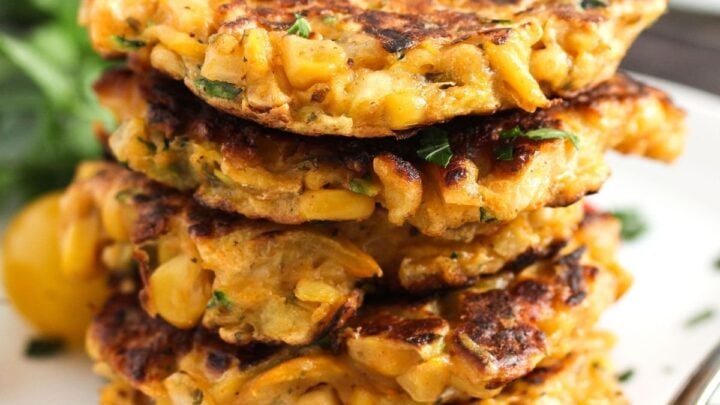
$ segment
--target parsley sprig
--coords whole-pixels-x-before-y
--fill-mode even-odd
[[[232,308],[233,304],[232,302],[223,291],[214,290],[210,299],[207,305],[207,309],[217,308],[223,310],[228,310]]]
[[[617,218],[621,223],[621,236],[623,240],[630,241],[638,239],[643,234],[647,231],[648,227],[647,222],[637,209],[619,209],[611,211],[611,214]]]
[[[212,97],[230,100],[235,99],[242,91],[240,88],[228,82],[212,80],[202,77],[195,80],[195,84],[203,92]]]
[[[554,128],[540,128],[527,131],[523,131],[520,127],[516,126],[510,130],[501,132],[499,140],[506,142],[495,149],[495,155],[498,160],[506,161],[512,160],[514,156],[514,144],[515,140],[521,137],[527,138],[533,140],[540,140],[563,139],[569,140],[577,151],[579,148],[579,138],[574,134],[570,132],[561,130]]]
[[[308,21],[301,14],[297,13],[295,15],[296,20],[290,27],[287,31],[288,34],[293,35],[297,35],[304,38],[308,38],[312,30],[312,29]]]
[[[417,155],[421,158],[429,162],[434,163],[444,168],[448,166],[453,156],[449,141],[447,132],[437,128],[431,127],[420,132],[420,147],[417,151]]]
[[[604,1],[598,0],[582,0],[580,4],[583,9],[588,9],[603,8],[607,7],[607,5]]]

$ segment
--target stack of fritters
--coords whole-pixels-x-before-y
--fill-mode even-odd
[[[81,15],[97,50],[107,56],[127,56],[128,68],[107,71],[95,86],[99,99],[117,117],[118,127],[99,134],[113,161],[84,163],[63,198],[62,261],[65,272],[81,276],[105,272],[116,291],[88,331],[88,349],[100,373],[113,381],[101,394],[102,403],[253,404],[338,404],[485,403],[624,403],[607,356],[613,338],[593,328],[601,313],[626,291],[631,279],[615,261],[620,225],[613,217],[589,208],[580,199],[598,191],[611,172],[603,157],[608,149],[670,162],[683,147],[682,114],[662,92],[614,71],[633,39],[665,9],[665,0],[421,0],[352,1],[292,0],[85,0]]]

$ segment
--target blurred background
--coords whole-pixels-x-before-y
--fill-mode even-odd
[[[76,24],[77,0],[2,0],[0,7],[0,219],[28,199],[47,190],[59,188],[68,183],[77,161],[98,155],[100,151],[93,136],[93,124],[108,122],[109,118],[97,106],[90,90],[91,83],[110,62],[101,60],[91,52],[84,32]],[[623,68],[668,79],[720,94],[720,79],[718,73],[720,62],[720,0],[672,0],[672,10],[638,40],[625,61]]]

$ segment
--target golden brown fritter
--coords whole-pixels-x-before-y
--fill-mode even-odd
[[[598,190],[610,173],[602,155],[609,148],[665,161],[674,160],[684,147],[683,114],[662,92],[620,75],[587,93],[534,114],[522,112],[504,113],[493,117],[460,119],[422,131],[411,138],[351,140],[337,137],[309,138],[270,130],[217,111],[198,100],[178,83],[155,76],[142,78],[123,70],[109,73],[95,86],[102,102],[113,110],[122,124],[107,142],[117,158],[129,167],[171,187],[194,192],[196,198],[207,206],[280,223],[296,224],[320,220],[361,220],[371,217],[379,204],[387,209],[391,224],[410,223],[429,236],[458,237],[476,234],[483,224],[510,221],[523,211],[573,203],[585,195]],[[578,149],[565,139],[535,140],[511,134],[539,130],[559,129],[578,135]],[[443,146],[454,155],[445,167],[418,157],[419,149],[442,152]]]
[[[471,0],[277,0],[267,1],[177,0],[85,0],[79,17],[88,28],[94,48],[106,56],[127,55],[184,82],[196,94],[217,108],[271,127],[309,135],[387,136],[412,127],[433,124],[466,114],[490,114],[517,106],[529,111],[550,106],[553,95],[570,96],[610,78],[635,37],[666,9],[666,0],[606,0],[597,3],[574,0],[475,1]]]
[[[129,171],[113,163],[89,162],[79,166],[76,180],[65,193],[62,202],[62,260],[70,274],[89,275],[104,268],[128,271],[135,259],[140,264],[144,280],[143,304],[150,313],[159,315],[177,327],[188,328],[202,322],[208,328],[218,328],[221,338],[234,343],[248,343],[253,341],[307,344],[328,331],[341,326],[360,304],[362,297],[361,282],[372,282],[380,288],[418,293],[472,284],[479,276],[505,270],[518,271],[542,258],[554,255],[572,235],[583,217],[582,205],[553,209],[544,209],[522,215],[489,235],[480,235],[468,241],[434,240],[420,234],[410,226],[396,227],[389,223],[381,209],[369,220],[359,222],[308,224],[299,226],[281,225],[241,217],[203,208],[189,197],[152,182],[140,174]]]
[[[570,246],[556,258],[541,261],[521,272],[509,272],[483,279],[474,286],[423,300],[367,303],[358,317],[329,341],[302,348],[260,345],[238,347],[223,342],[207,329],[180,331],[161,320],[149,318],[130,295],[117,296],[99,313],[88,334],[88,349],[103,374],[125,382],[154,399],[169,399],[180,404],[198,398],[205,403],[270,404],[313,403],[334,398],[336,403],[401,403],[466,401],[471,398],[488,398],[500,395],[494,403],[505,403],[501,399],[533,398],[543,391],[532,387],[545,381],[577,383],[577,392],[567,392],[557,387],[550,392],[560,398],[573,398],[585,392],[606,399],[618,399],[612,379],[604,378],[606,362],[599,362],[593,371],[572,370],[574,377],[560,372],[564,364],[575,364],[586,349],[603,350],[607,343],[599,341],[592,328],[598,317],[627,287],[627,276],[612,259],[618,238],[618,224],[611,217],[594,217],[587,221]]]

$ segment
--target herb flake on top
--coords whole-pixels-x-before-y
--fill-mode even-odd
[[[300,14],[296,12],[295,16],[296,20],[290,27],[287,31],[288,34],[293,35],[297,35],[304,38],[308,38],[312,30],[312,29],[308,21]]]
[[[212,296],[207,305],[207,309],[217,308],[226,310],[231,308],[233,305],[232,301],[230,300],[224,292],[217,290],[213,290]]]
[[[212,97],[230,100],[234,99],[241,94],[242,90],[233,84],[228,82],[212,80],[202,77],[195,80],[195,85],[204,93]]]
[[[603,8],[607,7],[607,3],[603,1],[599,0],[581,0],[580,4],[583,9],[590,9]]]
[[[25,356],[32,358],[44,358],[53,356],[59,354],[65,348],[65,344],[63,340],[59,338],[49,337],[34,337],[28,341],[25,347]]]
[[[635,371],[634,369],[628,369],[618,375],[617,378],[619,382],[624,383],[629,381],[634,377]]]
[[[621,209],[612,211],[610,213],[621,222],[621,236],[623,240],[630,241],[638,239],[643,234],[647,231],[648,227],[647,222],[637,210],[633,209]]]
[[[444,168],[448,166],[453,156],[449,141],[447,132],[433,127],[421,131],[420,146],[416,154],[421,158],[429,162],[434,163]]]
[[[349,186],[350,190],[356,193],[361,194],[372,197],[376,196],[379,192],[378,188],[374,185],[369,177],[365,177],[363,178],[355,178],[349,181]]]
[[[691,328],[699,325],[714,318],[716,314],[714,309],[708,308],[694,315],[685,322],[686,328]]]
[[[113,35],[112,40],[115,46],[123,50],[131,50],[131,51],[140,49],[146,46],[146,42],[142,40],[136,39],[129,39],[123,36]]]
[[[498,146],[494,149],[494,153],[497,160],[506,161],[511,161],[514,157],[514,143],[516,139],[522,137],[534,140],[540,140],[563,139],[570,141],[574,148],[578,151],[580,142],[578,137],[573,133],[554,128],[540,128],[527,131],[523,131],[520,127],[516,126],[509,130],[500,132],[499,140],[508,142]]]

